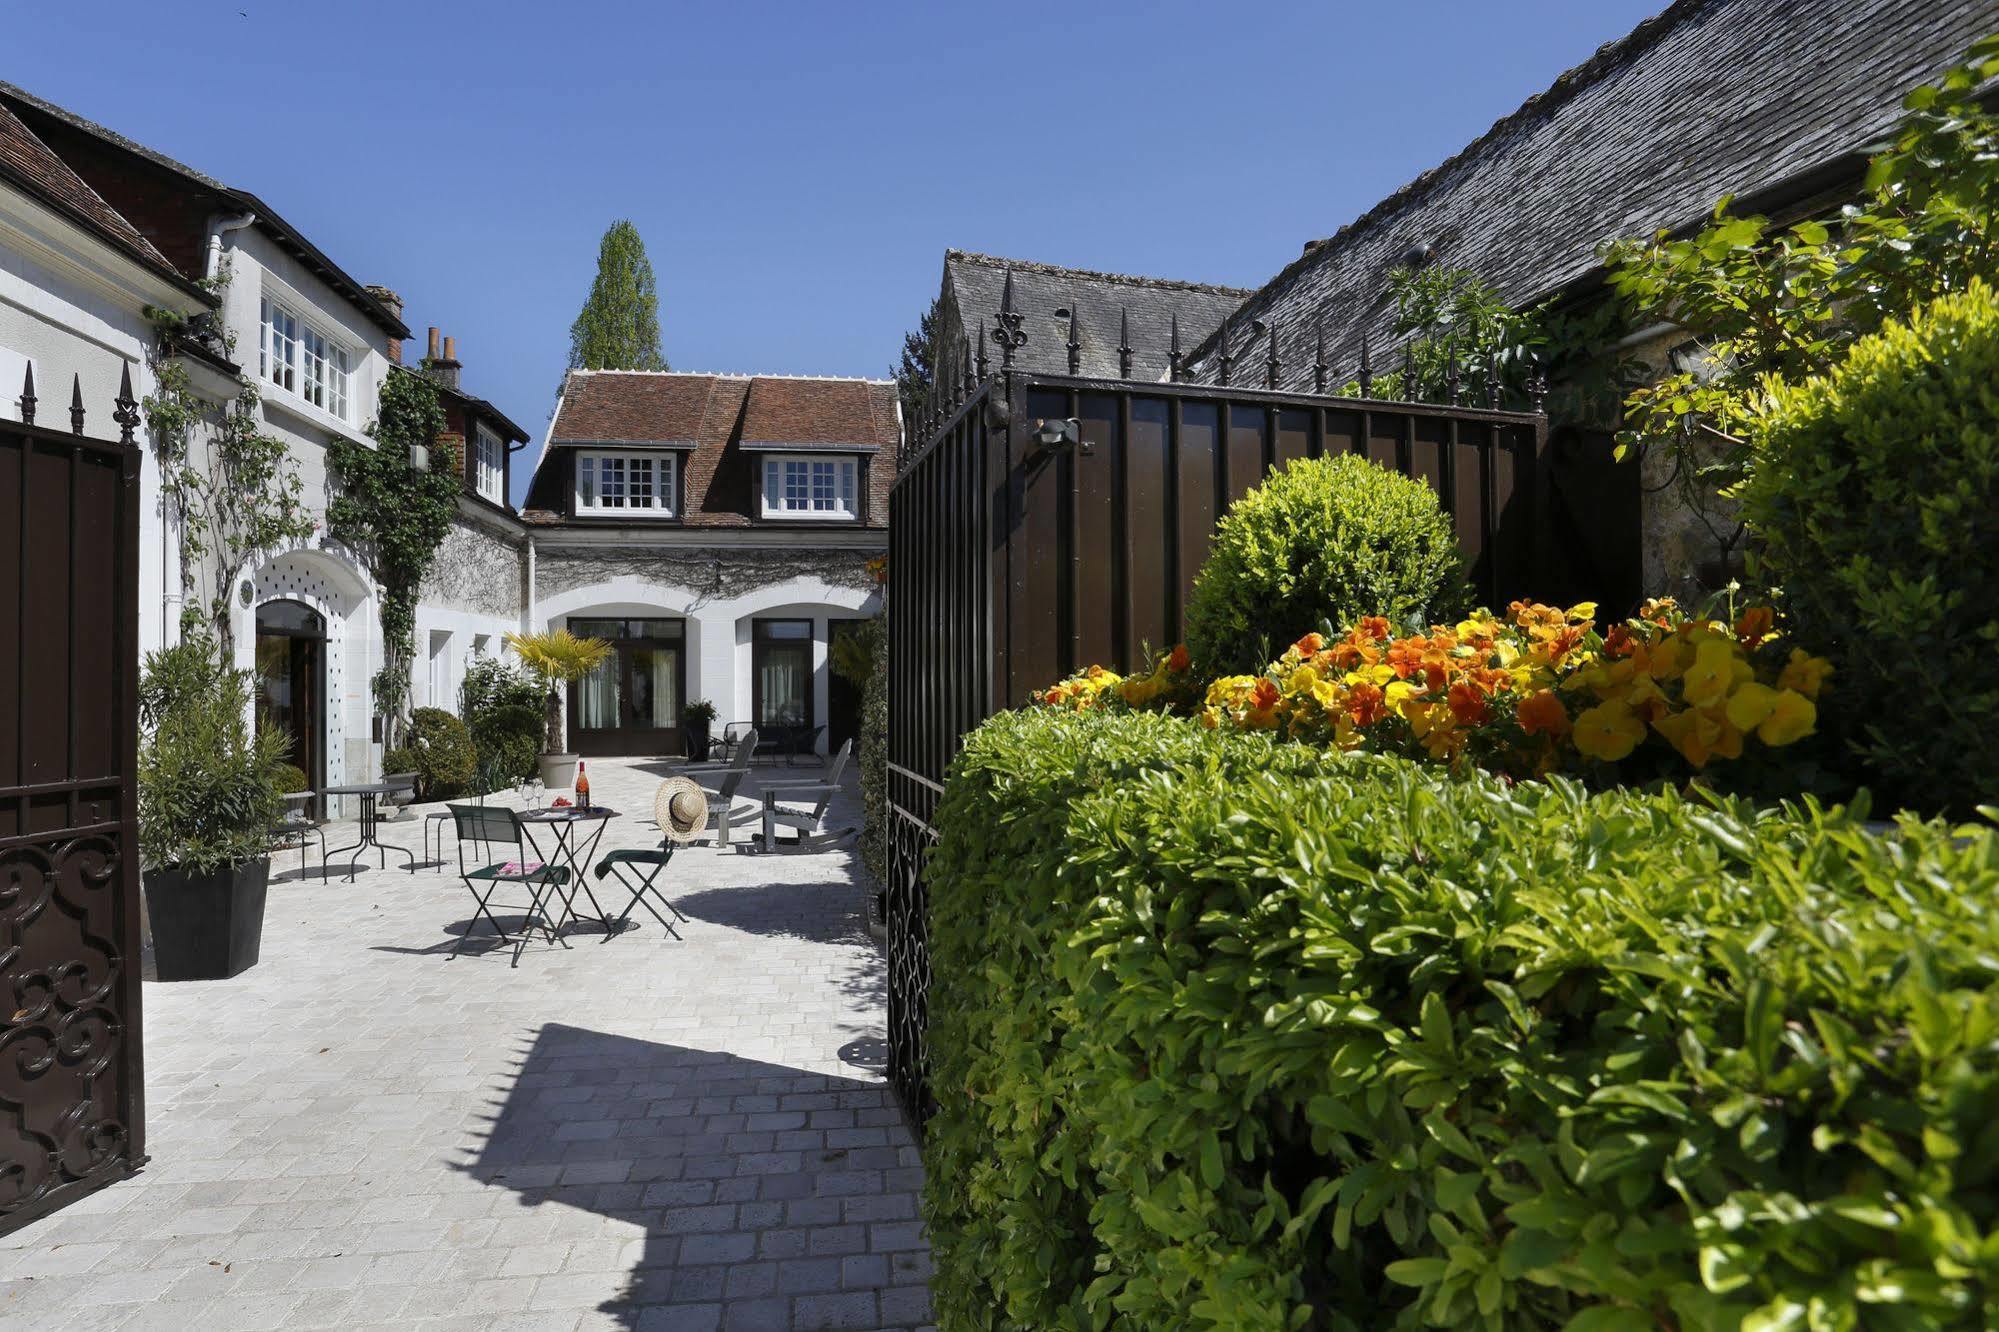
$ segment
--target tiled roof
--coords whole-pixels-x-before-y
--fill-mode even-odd
[[[1134,351],[1133,378],[1155,380],[1167,374],[1171,321],[1178,316],[1182,348],[1190,351],[1252,292],[1246,289],[1149,277],[1126,276],[954,250],[945,253],[946,310],[955,310],[955,327],[945,330],[960,346],[976,343],[982,320],[987,331],[987,355],[996,366],[1000,355],[989,339],[1008,270],[1014,277],[1014,308],[1022,313],[1027,341],[1016,354],[1015,365],[1039,373],[1066,374],[1071,320],[1058,309],[1080,315],[1081,373],[1112,378],[1118,374],[1121,320],[1128,317],[1130,344]]]
[[[886,381],[804,377],[572,370],[565,379],[562,398],[529,490],[528,509],[560,507],[563,470],[553,455],[582,445],[668,446],[685,450],[685,526],[749,526],[755,486],[752,453],[759,447],[841,449],[874,454],[864,467],[871,496],[869,526],[883,525],[899,427],[894,383]]]
[[[89,228],[100,237],[158,273],[181,276],[147,238],[76,173],[6,107],[0,103],[0,174],[44,202]]]
[[[1386,275],[1413,246],[1428,245],[1441,265],[1472,269],[1517,305],[1532,302],[1594,273],[1603,241],[1694,223],[1724,194],[1748,196],[1793,185],[1802,193],[1852,185],[1861,155],[1900,119],[1903,93],[1961,57],[1974,40],[1999,30],[1999,0],[1680,0],[1560,78],[1449,160],[1417,178],[1305,253],[1246,301],[1236,327],[1260,319],[1278,324],[1285,386],[1298,388],[1312,373],[1314,321],[1322,321],[1335,373],[1352,374],[1363,329],[1372,330],[1377,353],[1389,343],[1389,318],[1382,298]],[[1268,344],[1247,336],[1232,341],[1237,355],[1263,362]],[[1192,377],[1212,378],[1216,369],[1209,345]]]
[[[828,381],[760,377],[754,381],[740,437],[744,445],[779,444],[797,447],[893,447],[897,438],[895,395],[893,383],[854,380]]]
[[[195,169],[78,114],[0,80],[0,103],[51,135],[71,133],[137,160],[176,179],[180,192],[213,195],[230,210],[255,212],[258,227],[346,298],[369,319],[395,338],[409,338],[410,330],[377,297],[337,265],[267,203],[250,192],[230,187]],[[143,202],[147,187],[123,166],[113,174],[97,176],[97,186],[137,212],[138,207],[120,191],[129,190]],[[172,267],[188,281],[202,275],[191,270],[189,258]],[[78,163],[86,173],[96,170],[94,166]]]

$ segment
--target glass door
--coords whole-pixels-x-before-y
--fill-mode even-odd
[[[570,687],[571,747],[581,755],[679,754],[685,750],[680,726],[684,692],[684,621],[664,618],[572,619],[567,626],[575,635],[612,641],[616,652],[588,676]]]
[[[798,752],[814,746],[813,654],[812,621],[771,619],[754,621],[752,645],[752,713],[761,744],[775,742],[782,753]]]
[[[256,618],[255,664],[256,680],[256,723],[260,734],[276,728],[288,738],[288,761],[305,775],[307,786],[315,791],[324,785],[323,744],[324,727],[323,676],[325,636],[324,620],[318,613],[298,602],[277,601],[258,608]]]

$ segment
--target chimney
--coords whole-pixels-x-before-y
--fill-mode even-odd
[[[436,326],[432,326],[428,328],[427,350],[426,357],[428,361],[434,362],[440,359],[440,331]]]
[[[401,297],[392,289],[379,285],[368,285],[363,289],[386,309],[396,320],[401,321],[404,306]],[[387,344],[387,356],[393,364],[402,365],[402,340],[391,336]]]
[[[439,383],[453,390],[458,390],[460,383],[461,364],[456,355],[455,337],[447,336],[443,338],[442,356],[433,355],[430,368],[431,375]]]

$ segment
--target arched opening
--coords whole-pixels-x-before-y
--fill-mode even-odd
[[[322,614],[301,602],[282,598],[258,606],[255,624],[256,724],[260,733],[271,727],[282,730],[289,738],[289,761],[299,768],[315,790],[325,785],[326,622]]]

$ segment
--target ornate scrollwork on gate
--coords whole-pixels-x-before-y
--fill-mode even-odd
[[[123,968],[133,963],[116,946],[122,868],[117,842],[103,835],[83,835],[56,842],[19,845],[0,850],[0,1221],[71,1185],[94,1187],[101,1177],[130,1169],[128,1127],[122,1119],[125,1029],[116,1000]]]
[[[934,840],[933,832],[905,811],[897,809],[892,812],[890,832],[890,874],[887,896],[890,1078],[912,1121],[921,1128],[935,1106],[927,1083],[928,1063],[925,1042],[930,965],[927,935],[927,889],[922,872],[923,860]]]

